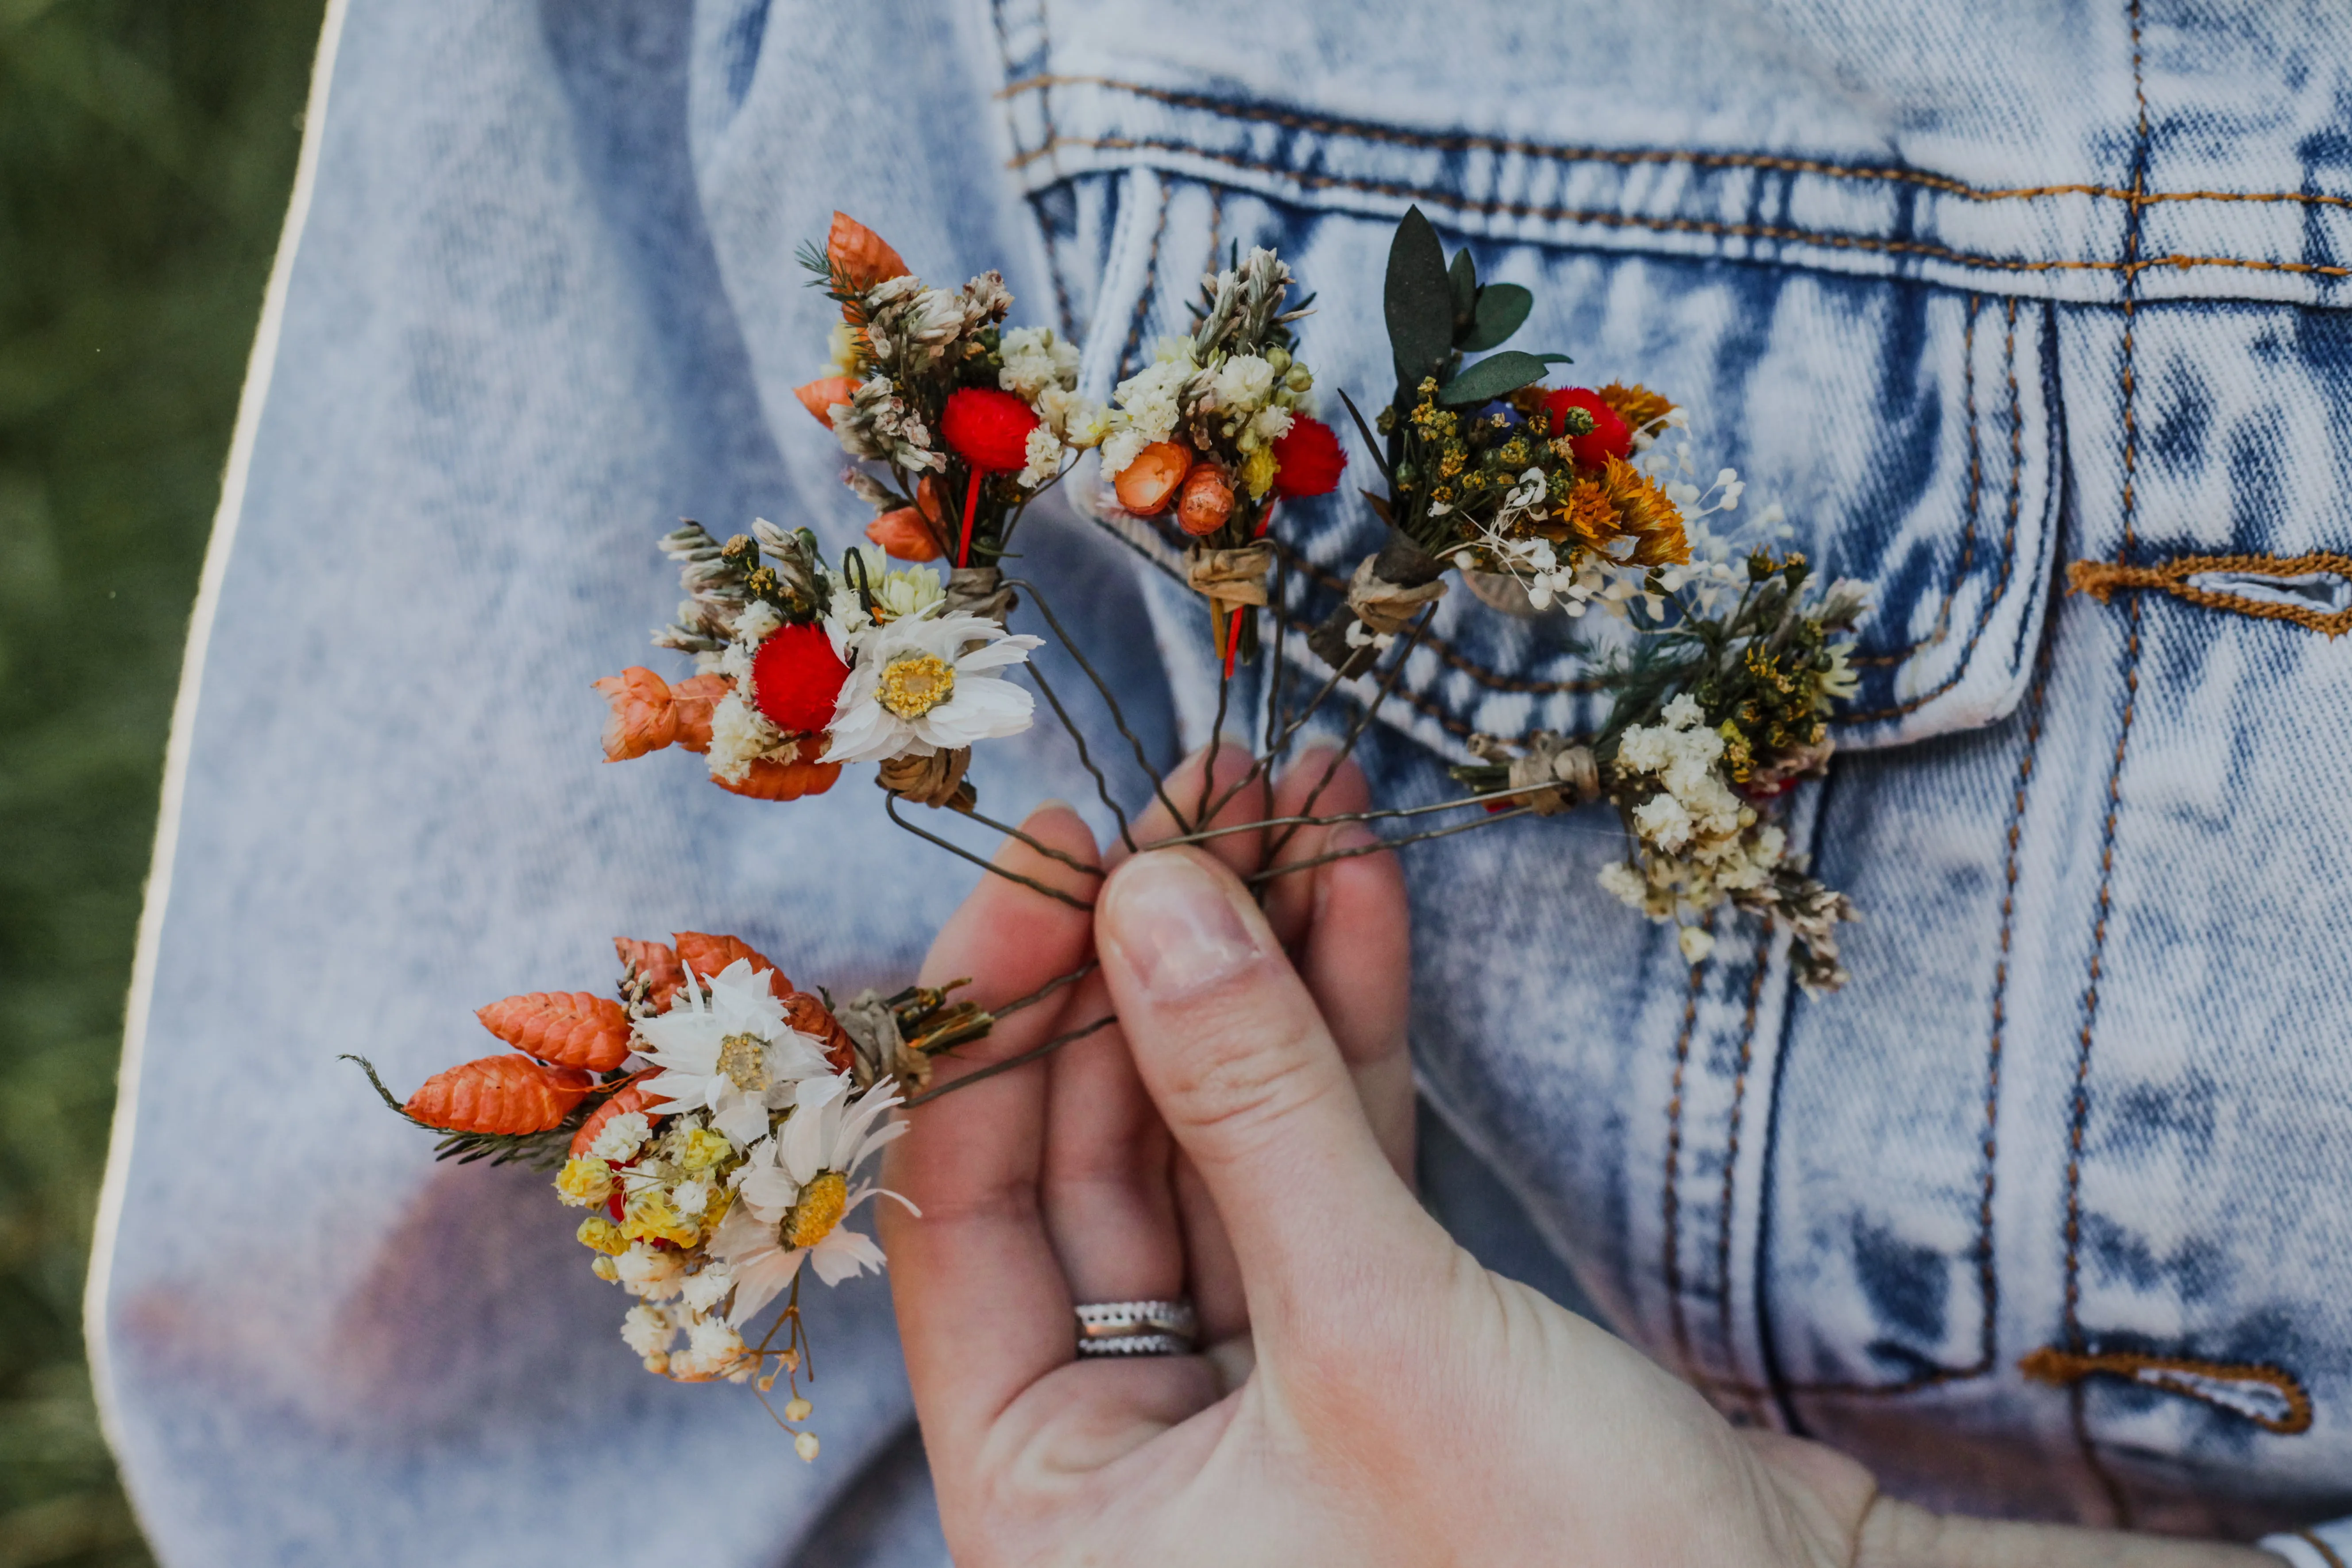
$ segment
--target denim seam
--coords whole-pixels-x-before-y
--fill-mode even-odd
[[[1682,1118],[1685,1078],[1706,968],[1704,961],[1691,964],[1685,1008],[1675,1044],[1668,1106],[1663,1202],[1663,1276],[1678,1370],[1687,1378],[1696,1372],[1692,1357],[1687,1318],[1683,1300],[1683,1283],[1679,1255],[1679,1168],[1683,1139]],[[1712,934],[1716,912],[1711,910],[1702,921],[1702,929]]]
[[[2141,643],[2139,600],[2135,596],[2128,612],[2122,708],[2108,782],[2095,920],[2082,1011],[2068,1142],[2063,1268],[2063,1327],[2069,1351],[2079,1355],[2088,1348],[2080,1317],[2082,1208],[2081,1176],[2089,1109],[2089,1081],[2105,942],[2112,911],[2114,862],[2122,803],[2121,780],[2136,710]],[[2128,274],[2122,309],[2120,384],[2124,435],[2118,560],[2128,563],[2135,551],[2137,437],[2134,319],[2136,289]],[[2116,1526],[2128,1528],[2133,1510],[2120,1482],[2100,1458],[2089,1427],[2084,1384],[2080,1379],[2069,1385],[2069,1422],[2086,1471],[2106,1494]],[[2142,189],[2150,141],[2143,66],[2140,0],[2127,0],[2133,81],[2137,109],[2137,135],[2133,164],[2133,190]],[[2140,208],[2134,205],[2126,229],[2126,260],[2137,258]]]
[[[2034,260],[1983,256],[1923,241],[1696,218],[1658,216],[1493,199],[1475,199],[1445,190],[1406,182],[1318,174],[1169,139],[1118,137],[1062,137],[1034,156],[1066,146],[1097,151],[1158,153],[1193,157],[1289,181],[1307,190],[1344,189],[1392,198],[1428,202],[1457,212],[1802,245],[1938,260],[1987,270],[2022,273],[2073,271],[2118,273],[2127,285],[2147,268],[2168,267],[2183,270],[2210,267],[2340,279],[2352,277],[2352,266],[2179,253],[2120,260],[2056,258]],[[2136,219],[2146,202],[2129,207]]]
[[[2317,552],[2294,557],[2251,553],[2177,556],[2151,566],[2136,566],[2116,562],[2084,560],[2069,563],[2069,593],[2086,592],[2104,605],[2119,589],[2158,589],[2189,604],[2263,619],[2286,621],[2334,637],[2352,629],[2352,607],[2326,614],[2307,606],[2278,604],[2196,587],[2187,580],[2199,574],[2221,572],[2279,576],[2331,574],[2352,581],[2352,556],[2335,552]]]
[[[1754,169],[1862,182],[1908,184],[1979,203],[2079,195],[2140,205],[2201,200],[2254,203],[2289,203],[2352,208],[2352,197],[2322,193],[2194,191],[2139,194],[2112,186],[2083,183],[2004,188],[1982,188],[1946,176],[1894,166],[1849,165],[1772,154],[1697,152],[1676,149],[1617,149],[1565,146],[1477,134],[1437,135],[1393,126],[1245,104],[1100,76],[1048,74],[1008,83],[1002,95],[1009,98],[1032,89],[1046,95],[1055,86],[1095,86],[1227,118],[1311,132],[1440,152],[1492,152],[1565,163],[1591,163],[1618,165],[1681,164],[1705,169]]]
[[[1775,924],[1769,916],[1763,921],[1747,999],[1726,1135],[1717,1255],[1719,1326],[1723,1363],[1727,1369],[1738,1365],[1734,1339],[1731,1265],[1736,1173],[1745,1096],[1750,1070],[1759,1005],[1769,967]]]

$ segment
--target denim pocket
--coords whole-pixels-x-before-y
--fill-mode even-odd
[[[1537,309],[1515,342],[1575,355],[1560,377],[1580,384],[1638,380],[1690,409],[1689,463],[1699,484],[1734,468],[1748,486],[1740,510],[1708,520],[1720,531],[1803,550],[1822,571],[1865,583],[1874,605],[1857,656],[1863,687],[1839,726],[1842,745],[1872,748],[1982,725],[2014,708],[2046,596],[2057,495],[2050,307],[1887,278],[1859,278],[1496,240],[1443,229],[1449,246],[1469,246],[1483,277],[1529,286]],[[1316,619],[1338,601],[1355,563],[1381,544],[1381,525],[1353,491],[1379,480],[1338,395],[1370,412],[1385,401],[1391,382],[1379,295],[1392,218],[1276,201],[1244,189],[1148,168],[1078,180],[1068,198],[1073,249],[1095,259],[1086,387],[1098,397],[1150,357],[1157,337],[1186,331],[1199,278],[1240,247],[1278,247],[1317,303],[1301,329],[1302,351],[1351,457],[1349,479],[1333,497],[1286,505],[1273,530],[1290,553],[1284,607],[1294,624]],[[1603,616],[1513,619],[1455,586],[1408,663],[1383,716],[1448,758],[1472,732],[1591,731],[1607,712],[1593,668],[1622,638]],[[1171,569],[1181,541],[1170,527],[1113,517],[1123,534]],[[1295,640],[1286,646],[1311,680],[1326,672]],[[1788,520],[1777,529],[1759,521],[1774,505]]]

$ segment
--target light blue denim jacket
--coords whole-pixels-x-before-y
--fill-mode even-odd
[[[1001,265],[1032,320],[1076,336],[1096,397],[1139,363],[1228,246],[1278,245],[1320,304],[1304,336],[1322,387],[1385,391],[1378,286],[1389,231],[1409,203],[1538,302],[1525,340],[1575,354],[1577,381],[1643,380],[1691,408],[1701,463],[1736,466],[1817,562],[1869,584],[1877,603],[1835,765],[1794,803],[1792,830],[1862,908],[1845,993],[1811,999],[1790,985],[1783,936],[1727,918],[1701,965],[1593,884],[1619,841],[1599,814],[1519,822],[1414,849],[1417,1061],[1440,1133],[1430,1185],[1465,1236],[1591,1308],[1741,1421],[1820,1436],[1866,1458],[1894,1491],[1943,1507],[2253,1539],[2352,1513],[2352,14],[2319,0],[2228,11],[2166,0],[1893,5],[1697,0],[1652,6],[1244,0],[815,4],[336,0],[193,641],[142,955],[89,1318],[111,1430],[158,1550],[171,1563],[925,1563],[940,1558],[881,1285],[845,1289],[816,1310],[822,1461],[803,1467],[749,1397],[648,1378],[614,1337],[622,1299],[590,1277],[538,1176],[439,1167],[334,1055],[365,1052],[402,1086],[476,1050],[468,1009],[509,991],[603,984],[612,933],[737,929],[806,979],[842,987],[904,978],[970,874],[891,829],[862,779],[786,808],[727,797],[682,756],[600,768],[592,678],[635,661],[675,596],[651,541],[675,516],[809,522],[837,548],[863,519],[790,387],[821,372],[826,310],[791,258],[844,205],[937,279]],[[1600,710],[1563,623],[1507,619],[1455,593],[1365,746],[1384,799],[1436,800],[1470,733],[1591,729]],[[1205,734],[1213,689],[1197,602],[1173,580],[1170,538],[1068,514],[1033,523],[1023,569],[1045,583],[1164,756]],[[1318,618],[1376,530],[1339,497],[1290,510],[1289,617]],[[989,750],[974,776],[994,802],[1088,793],[1067,741],[1045,731]],[[2352,1529],[2273,1539],[2308,1568],[2352,1557]],[[2105,563],[2105,597],[2066,592],[2077,562]]]

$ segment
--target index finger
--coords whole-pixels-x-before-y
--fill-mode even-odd
[[[1040,1220],[1038,1190],[1045,1111],[1045,1075],[1020,1069],[1003,1073],[908,1112],[914,1130],[886,1151],[885,1183],[921,1210],[919,1219],[886,1202],[879,1220],[894,1278],[894,1299],[916,1404],[935,1462],[977,1453],[987,1426],[1023,1389],[1075,1355],[1068,1289]],[[972,998],[991,1007],[1026,994],[1086,962],[1092,940],[1089,913],[990,874],[943,928],[922,970],[927,984],[973,975]],[[1071,1026],[1069,987],[1001,1021],[989,1036],[938,1064],[934,1087],[1030,1049]],[[993,864],[1087,900],[1100,881],[1009,838]],[[1023,827],[1029,836],[1089,865],[1097,858],[1092,837],[1070,807],[1053,803],[1034,812]]]

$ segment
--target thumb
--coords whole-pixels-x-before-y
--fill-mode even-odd
[[[1391,1291],[1416,1254],[1443,1257],[1444,1240],[1389,1163],[1368,1121],[1341,1054],[1265,917],[1231,869],[1190,847],[1146,852],[1116,869],[1097,899],[1096,936],[1106,978],[1140,1076],[1158,1110],[1207,1186],[1235,1250],[1261,1353],[1278,1352],[1286,1329],[1312,1321],[1328,1332],[1339,1299],[1365,1279],[1385,1279]]]

